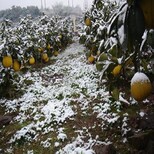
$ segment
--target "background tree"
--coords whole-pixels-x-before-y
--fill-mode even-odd
[[[13,21],[14,22],[15,22],[19,21],[21,17],[25,17],[25,16],[29,15],[33,16],[31,17],[34,18],[41,15],[41,11],[37,8],[39,7],[33,6],[23,7],[23,8],[19,6],[12,6],[12,8],[10,9],[8,9],[0,11],[0,20],[7,19],[9,19]]]

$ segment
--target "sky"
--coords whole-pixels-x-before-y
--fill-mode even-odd
[[[12,7],[13,5],[18,6],[24,7],[29,6],[39,6],[37,7],[41,8],[41,0],[0,0],[0,10],[4,10]],[[68,5],[72,6],[73,3],[73,6],[79,5],[82,9],[84,5],[84,1],[86,2],[86,5],[87,3],[89,7],[92,4],[93,0],[46,0],[42,0],[43,4],[43,7],[45,7],[45,3],[44,2],[46,1],[46,6],[47,8],[51,8],[54,5],[58,3],[63,3],[61,4],[66,5],[70,4]]]

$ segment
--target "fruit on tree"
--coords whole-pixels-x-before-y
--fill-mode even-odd
[[[29,64],[31,65],[35,64],[35,58],[34,57],[30,57],[29,60]]]
[[[93,63],[95,60],[95,58],[92,54],[89,58],[88,56],[88,61],[89,63]]]
[[[49,43],[47,46],[48,51],[49,50],[50,50],[51,47]]]
[[[133,98],[137,101],[142,101],[147,98],[150,94],[152,90],[152,85],[149,79],[144,73],[138,72],[136,72],[131,81],[131,94]]]
[[[44,60],[45,61],[48,57],[47,53],[43,53],[42,56],[42,60]]]
[[[43,52],[44,50],[44,48],[38,48],[39,53],[40,52]]]
[[[7,68],[12,66],[13,63],[12,56],[4,56],[2,60],[2,62],[3,66]]]
[[[118,64],[120,65],[115,66],[112,72],[112,73],[115,77],[119,75],[122,68],[122,65]]]
[[[14,71],[19,71],[21,67],[21,65],[19,61],[15,59],[13,62],[13,67]]]
[[[90,18],[86,18],[85,21],[86,26],[91,26],[92,24],[91,19]]]
[[[49,61],[49,57],[48,57],[43,61],[47,63]]]
[[[53,54],[54,56],[58,56],[59,52],[58,51],[54,51]]]

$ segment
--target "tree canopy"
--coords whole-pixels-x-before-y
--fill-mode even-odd
[[[11,21],[15,22],[19,21],[19,18],[22,17],[23,17],[30,14],[33,18],[37,17],[37,16],[41,15],[41,13],[38,7],[34,6],[23,7],[23,8],[19,6],[12,6],[11,9],[1,10],[0,13],[0,20],[6,19],[10,19]]]

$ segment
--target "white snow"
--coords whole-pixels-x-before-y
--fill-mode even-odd
[[[131,85],[137,82],[150,82],[149,78],[143,73],[141,72],[136,72],[131,80]]]
[[[125,36],[124,33],[125,35],[124,30],[124,25],[122,25],[118,30],[117,34],[118,32],[120,44],[123,44]]]
[[[89,149],[90,147],[91,146],[95,143],[98,143],[93,141],[95,140],[92,140],[92,142],[89,141],[89,143],[85,143],[84,145],[84,141],[83,141],[81,136],[78,136],[75,141],[69,144],[68,144],[63,148],[56,152],[56,154],[67,154],[65,153],[72,154],[82,154],[80,153],[85,154],[94,154],[94,151],[91,149]]]
[[[67,139],[67,135],[64,133],[59,133],[57,137],[59,141],[60,140],[65,141],[63,140]]]
[[[123,122],[122,127],[122,131],[121,129],[122,133],[122,136],[125,136],[127,133],[128,132],[132,129],[130,127],[129,129],[127,122],[129,119],[127,116],[127,114],[124,114]],[[126,142],[126,138],[124,138],[123,142]]]
[[[145,113],[145,112],[142,111],[138,114],[142,117],[144,117]]]
[[[97,114],[97,118],[102,121],[100,125],[102,127],[102,131],[109,125],[115,123],[120,119],[118,113],[120,110],[121,102],[118,101],[113,103],[110,99],[109,91],[106,91],[105,86],[99,87],[100,79],[100,73],[96,71],[95,65],[87,64],[87,62],[84,53],[84,47],[76,42],[71,45],[63,52],[54,59],[56,60],[54,64],[47,66],[43,68],[39,71],[37,70],[29,71],[25,74],[21,74],[21,76],[19,84],[22,85],[22,89],[26,92],[19,98],[13,100],[1,99],[0,104],[6,108],[6,113],[18,112],[19,114],[14,118],[14,122],[21,124],[23,127],[15,132],[11,137],[9,142],[14,143],[19,140],[23,138],[27,141],[37,141],[40,134],[41,135],[56,132],[57,137],[54,146],[58,149],[56,154],[66,154],[64,153],[73,154],[81,153],[86,154],[94,154],[94,151],[92,150],[92,146],[97,143],[102,144],[106,144],[110,142],[108,138],[103,140],[107,142],[99,142],[99,133],[93,139],[88,127],[84,127],[80,130],[74,130],[78,134],[77,138],[76,136],[72,137],[72,140],[67,143],[65,147],[61,147],[61,143],[68,141],[69,136],[65,130],[62,126],[62,124],[67,123],[67,120],[73,120],[77,112],[78,108],[80,108],[83,115],[88,115],[87,110],[91,105],[92,113]],[[51,140],[52,136],[50,136],[46,139],[39,142],[45,148],[51,147]],[[93,100],[98,98],[102,101],[96,104]],[[124,129],[126,127],[126,123],[124,121],[123,127],[123,131],[127,133],[127,130]],[[116,107],[117,111],[116,113],[112,112],[112,106]],[[28,80],[33,83],[29,85],[24,84]],[[88,138],[87,142],[84,141],[85,133]],[[127,102],[121,96],[120,101]],[[95,123],[90,129],[95,129],[96,125]],[[33,153],[32,149],[29,149],[29,153]]]
[[[85,112],[88,107],[90,101],[100,95],[104,98],[104,101],[108,101],[108,92],[105,92],[105,89],[98,89],[99,76],[94,65],[87,65],[85,56],[83,51],[84,47],[78,43],[74,43],[58,56],[54,65],[50,65],[43,68],[42,70],[38,71],[27,72],[26,74],[21,74],[21,78],[19,84],[25,87],[25,92],[22,97],[12,100],[1,99],[1,105],[6,106],[6,113],[16,112],[18,111],[19,113],[14,119],[16,122],[23,123],[30,119],[34,121],[29,124],[18,130],[10,139],[10,143],[15,142],[23,137],[28,141],[37,140],[39,133],[44,134],[55,131],[53,127],[55,124],[59,125],[75,115],[77,111],[73,110],[73,106],[70,105],[72,101],[78,102],[81,107],[81,110],[83,110],[83,114],[88,114]],[[57,139],[63,141],[67,138],[67,134],[60,131],[57,135]],[[45,147],[50,146],[50,140],[40,142]],[[33,82],[28,86],[25,85],[25,80],[29,80]],[[104,106],[104,112],[108,110],[108,102]],[[79,96],[77,98],[73,98],[72,96],[77,94]],[[98,114],[100,114],[101,110],[97,110]],[[33,137],[32,139],[31,134]],[[85,150],[82,151],[85,152]]]

